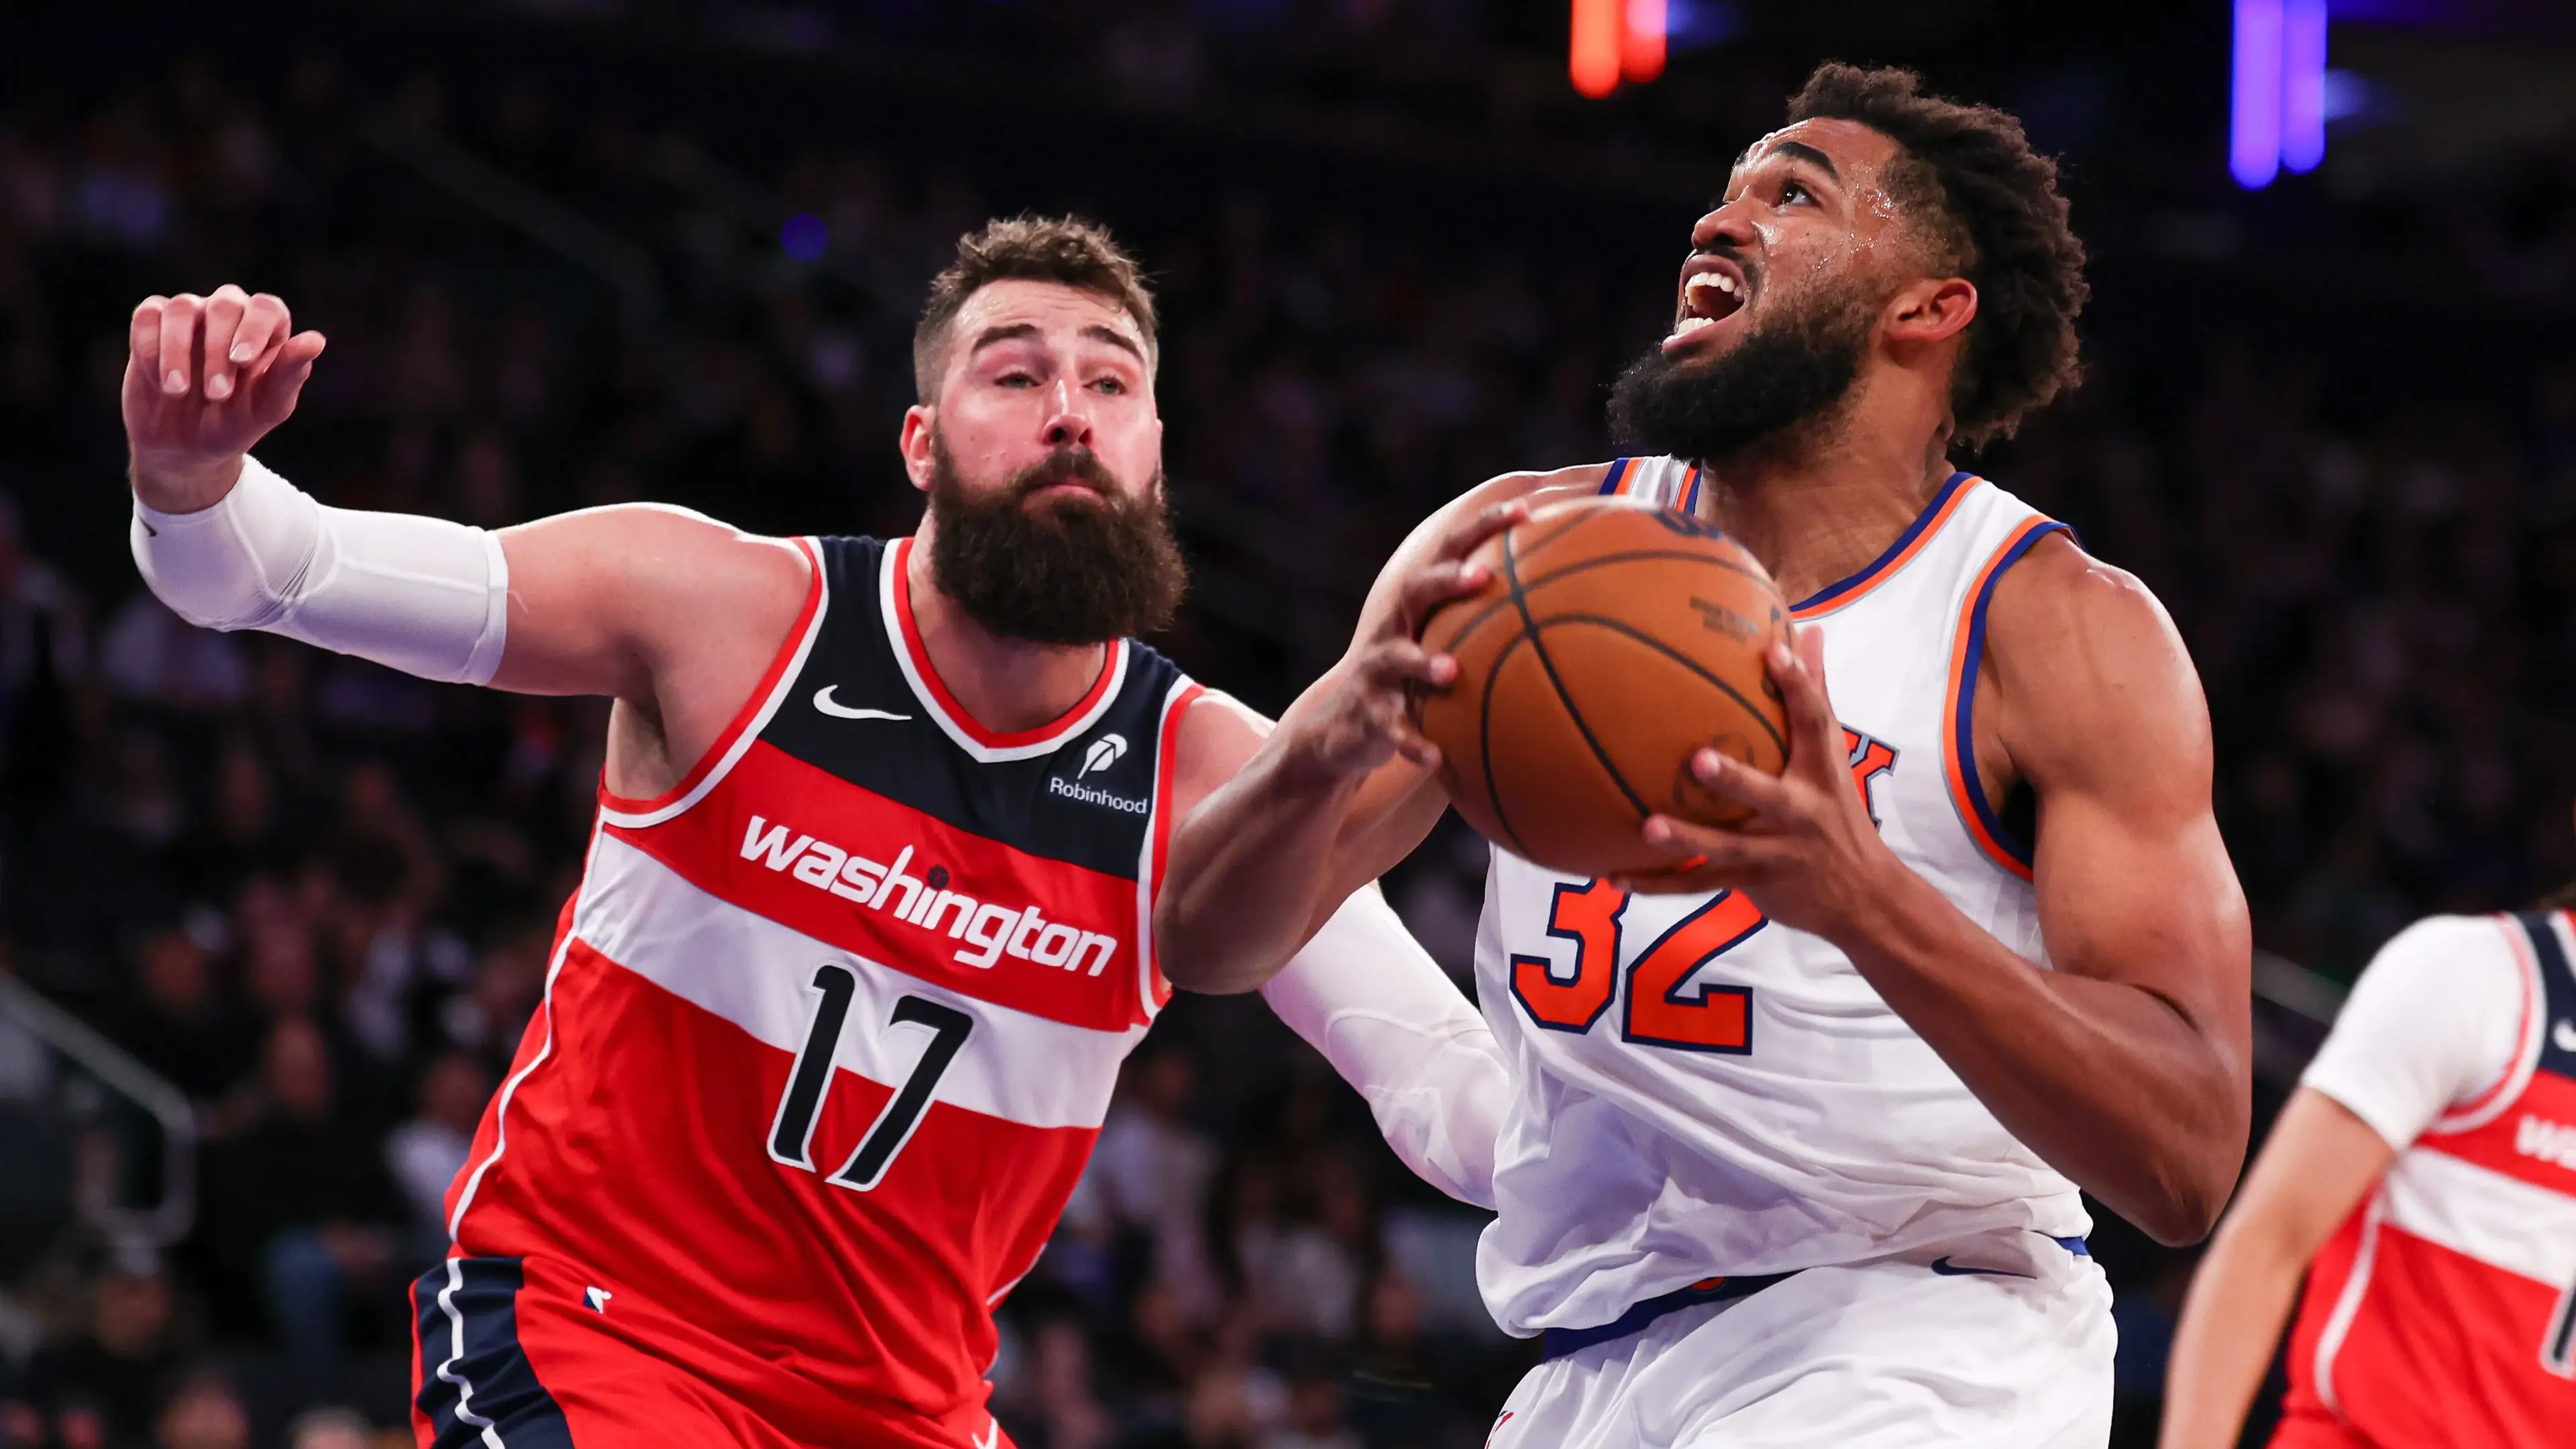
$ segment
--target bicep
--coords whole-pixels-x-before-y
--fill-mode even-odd
[[[2206,705],[2187,654],[2162,609],[2134,580],[2095,564],[2068,547],[1996,600],[1995,645],[2005,702],[2000,730],[2017,772],[2037,794],[2038,824],[2034,872],[2042,930],[2051,959],[2063,971],[2136,985],[2163,999],[2203,1029],[2244,1045],[2252,943],[2246,904],[2211,809],[2213,754]]]
[[[640,701],[653,695],[662,676],[698,661],[753,660],[755,678],[793,621],[807,588],[811,565],[793,544],[746,535],[686,510],[646,505],[584,510],[514,527],[499,535],[510,576],[505,650],[494,686],[527,694],[592,694]]]

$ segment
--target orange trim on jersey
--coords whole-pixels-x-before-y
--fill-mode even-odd
[[[812,539],[799,536],[792,540],[808,561],[811,572],[809,586],[797,620],[779,646],[760,681],[723,730],[680,781],[661,794],[641,802],[609,792],[604,771],[597,797],[605,806],[622,814],[644,813],[664,808],[689,795],[730,752],[744,730],[762,713],[774,694],[784,685],[786,673],[815,624],[825,593],[824,564]]]
[[[1962,473],[1955,476],[1889,549],[1867,568],[1795,604],[1791,617],[1801,622],[1850,606],[1886,582],[1922,551],[1956,513],[1962,501],[1987,481],[1975,475]]]
[[[1159,731],[1154,801],[1157,812],[1152,822],[1149,861],[1148,914],[1143,926],[1150,979],[1147,986],[1152,1007],[1157,1010],[1169,1000],[1173,989],[1159,966],[1159,948],[1152,935],[1150,909],[1159,896],[1166,873],[1170,836],[1175,824],[1176,803],[1173,792],[1178,756],[1178,738],[1181,724],[1191,706],[1205,693],[1205,686],[1189,681],[1168,706]]]
[[[1993,863],[2026,881],[2034,878],[2033,864],[2003,842],[2001,825],[1977,781],[1973,755],[1973,731],[1968,711],[1973,708],[1974,679],[1982,654],[1985,611],[1999,574],[2047,533],[2065,530],[2065,525],[2043,516],[2025,520],[1995,549],[1967,591],[1954,632],[1944,717],[1946,735],[1943,751],[1945,775],[1955,812],[1972,840]]]
[[[1105,648],[1100,673],[1085,696],[1055,720],[1031,729],[1006,733],[993,731],[974,719],[952,696],[938,674],[921,639],[909,595],[909,556],[914,540],[909,535],[892,543],[894,577],[890,588],[900,639],[922,684],[930,691],[936,704],[960,730],[987,749],[1015,749],[1048,743],[1071,734],[1102,701],[1121,672],[1118,667],[1127,644],[1123,638]]]

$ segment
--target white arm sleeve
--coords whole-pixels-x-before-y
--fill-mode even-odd
[[[1317,934],[1261,991],[1273,1011],[1328,1060],[1367,1101],[1388,1144],[1416,1174],[1452,1197],[1489,1209],[1494,1206],[1493,1178],[1496,1142],[1512,1093],[1507,1066],[1490,1030],[1473,1006],[1406,930],[1374,883],[1351,896]]]
[[[2506,919],[2441,915],[2418,922],[2387,941],[2367,967],[2301,1082],[2350,1109],[2396,1150],[2402,1150],[2452,1108],[2472,1101],[2513,1071],[2524,1031],[2525,979]]]
[[[502,658],[507,612],[508,568],[496,534],[428,517],[327,508],[248,456],[238,483],[218,504],[195,513],[168,515],[136,502],[130,538],[137,565],[154,594],[189,623],[218,630],[261,629],[441,682],[488,684]]]

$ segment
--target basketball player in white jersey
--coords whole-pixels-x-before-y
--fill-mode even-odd
[[[2100,1446],[2108,1435],[2113,1332],[2079,1186],[2168,1244],[2204,1235],[2236,1179],[2248,1127],[2248,921],[2210,809],[2211,736],[2196,675],[2162,608],[2131,578],[2086,556],[2062,528],[1949,458],[2000,436],[2072,378],[2082,258],[2053,177],[2009,115],[1922,96],[1911,74],[1825,66],[1737,165],[1720,203],[1693,227],[1671,334],[1619,382],[1611,421],[1650,458],[1492,480],[1425,525],[1382,574],[1351,652],[1179,831],[1159,918],[1192,987],[1243,990],[1293,951],[1312,921],[1420,840],[1442,810],[1431,746],[1406,723],[1406,691],[1447,685],[1456,667],[1412,642],[1427,609],[1481,577],[1461,563],[1476,542],[1537,505],[1613,490],[1719,523],[1770,568],[1800,625],[1768,661],[1793,729],[1785,776],[1759,776],[1704,750],[1690,768],[1754,816],[1740,831],[1640,819],[1672,868],[1646,881],[1573,880],[1495,851],[1478,953],[1481,1006],[1512,1060],[1519,1093],[1497,1154],[1499,1215],[1480,1245],[1480,1283],[1504,1329],[1546,1339],[1546,1356],[1505,1405],[1490,1442],[1517,1446]]]
[[[427,518],[324,508],[247,453],[288,416],[324,344],[271,295],[150,298],[134,313],[124,388],[138,566],[161,599],[201,626],[264,629],[437,680],[613,699],[598,827],[548,973],[545,999],[449,1200],[450,1257],[417,1284],[415,1435],[425,1449],[669,1444],[958,1446],[1005,1443],[985,1405],[995,1306],[1032,1265],[1091,1149],[1122,1060],[1168,995],[1149,915],[1170,825],[1239,762],[1260,718],[1195,684],[1134,638],[1167,620],[1182,583],[1164,513],[1154,308],[1136,267],[1104,232],[1079,222],[1017,219],[969,236],[934,286],[914,341],[918,388],[899,446],[929,513],[913,539],[761,539],[671,507],[604,507],[492,532]],[[1363,1091],[1400,1156],[1453,1195],[1491,1205],[1492,1144],[1509,1089],[1488,1028],[1372,893],[1361,893],[1267,990],[1271,1005]]]

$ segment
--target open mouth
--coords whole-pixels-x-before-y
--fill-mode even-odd
[[[1730,263],[1714,262],[1704,263],[1684,278],[1679,315],[1669,340],[1678,341],[1734,315],[1744,306],[1750,290],[1742,273]]]

